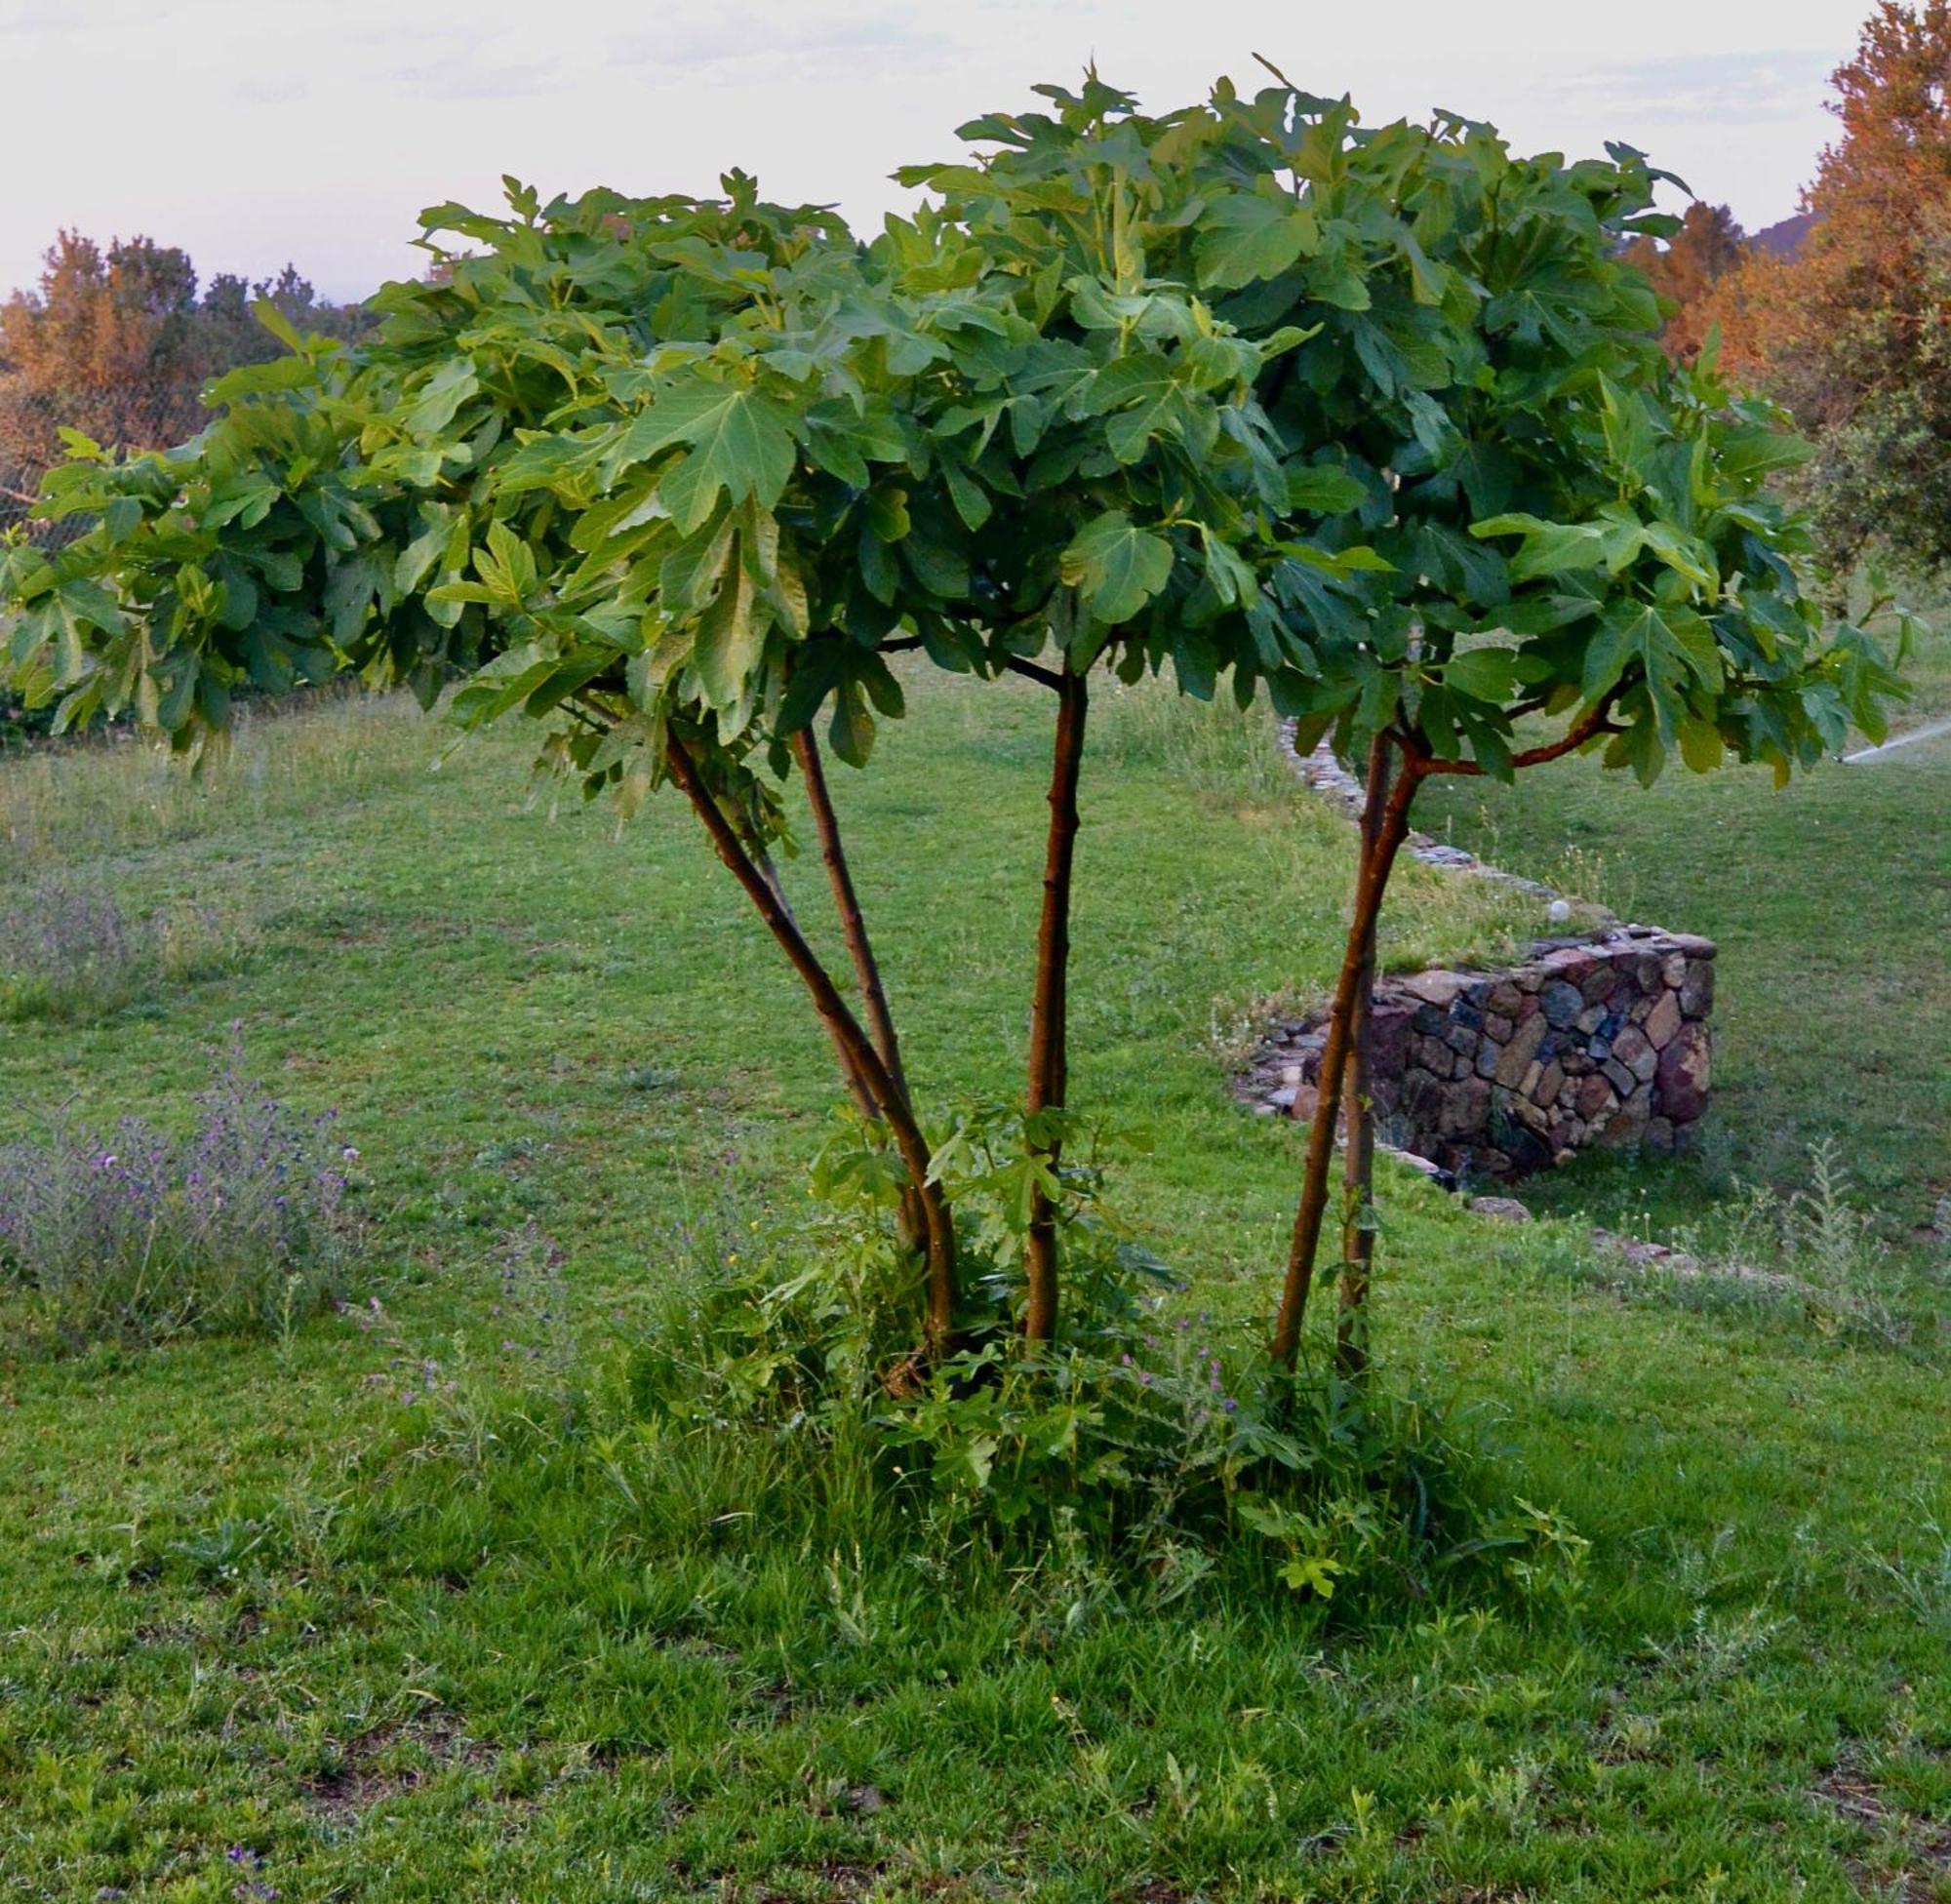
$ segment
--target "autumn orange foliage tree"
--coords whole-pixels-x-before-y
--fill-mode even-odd
[[[1705,343],[1709,326],[1708,301],[1720,280],[1744,262],[1749,253],[1744,233],[1727,205],[1713,206],[1695,200],[1683,216],[1681,228],[1664,246],[1648,234],[1634,239],[1624,249],[1621,256],[1644,272],[1657,294],[1677,306],[1667,318],[1661,340],[1672,356],[1681,361],[1692,363]]]
[[[266,299],[294,322],[329,336],[348,336],[355,316],[319,301],[311,286],[289,264],[278,278],[252,285],[232,274],[218,273],[203,285],[187,252],[139,236],[102,246],[77,231],[63,230],[45,254],[39,285],[0,302],[0,488],[31,489],[60,449],[56,425],[72,426],[104,443],[149,448],[193,435],[209,419],[198,395],[203,382],[241,364],[265,361],[281,348],[250,312],[254,299]]]
[[[1845,564],[1875,541],[1932,568],[1951,561],[1951,0],[1910,6],[1883,0],[1864,26],[1855,55],[1831,77],[1841,135],[1823,153],[1803,204],[1816,221],[1796,257],[1776,259],[1754,252],[1716,285],[1698,312],[1702,328],[1719,323],[1725,338],[1723,368],[1765,386],[1792,409],[1818,448],[1809,473],[1817,513],[1835,560]]]

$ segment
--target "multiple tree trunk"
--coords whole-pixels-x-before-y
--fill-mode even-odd
[[[1375,1237],[1373,1180],[1374,1142],[1370,1036],[1379,913],[1419,784],[1436,774],[1480,773],[1475,762],[1439,760],[1413,731],[1387,730],[1374,739],[1368,759],[1354,898],[1316,1085],[1316,1102],[1270,1351],[1278,1363],[1295,1368],[1326,1218],[1337,1127],[1345,1129],[1335,1364],[1344,1376],[1360,1380],[1368,1366],[1365,1317]],[[856,890],[817,743],[807,729],[789,738],[803,779],[865,1021],[856,1016],[799,927],[764,849],[749,843],[710,790],[686,745],[673,735],[665,757],[670,777],[692,803],[720,857],[739,882],[808,990],[856,1107],[887,1130],[908,1178],[899,1209],[903,1238],[926,1265],[925,1343],[931,1357],[944,1353],[954,1340],[959,1292],[953,1214],[931,1173],[932,1156],[914,1112],[893,1015]],[[1025,1109],[1040,1161],[1053,1177],[1061,1159],[1061,1135],[1035,1120],[1065,1107],[1070,914],[1079,821],[1078,795],[1090,694],[1084,675],[1014,663],[1057,695],[1044,875],[1030,1025]],[[1046,1182],[1034,1189],[1024,1243],[1023,1336],[1033,1343],[1054,1337],[1059,1310],[1058,1208]],[[1587,711],[1557,741],[1513,756],[1514,768],[1557,758],[1611,729],[1606,701]]]
[[[835,820],[820,776],[823,846],[830,827],[833,849],[827,862],[845,917],[850,904],[857,933],[856,972],[868,998],[867,972],[872,974],[871,1018],[878,1012],[887,1026],[886,1055],[849,1009],[830,973],[800,931],[775,882],[771,882],[699,774],[682,740],[671,737],[665,757],[670,777],[693,805],[722,861],[741,885],[803,982],[841,1060],[842,1071],[887,1127],[906,1171],[914,1201],[912,1215],[927,1270],[925,1336],[930,1353],[940,1354],[953,1339],[957,1290],[955,1241],[951,1217],[931,1176],[932,1158],[903,1084],[897,1084],[898,1050],[852,887]]]
[[[1372,743],[1365,785],[1356,886],[1341,969],[1332,1003],[1303,1175],[1270,1352],[1291,1369],[1297,1358],[1329,1195],[1336,1125],[1345,1122],[1342,1249],[1335,1361],[1343,1373],[1358,1378],[1368,1367],[1364,1326],[1375,1229],[1373,1200],[1374,1125],[1369,1030],[1376,963],[1376,928],[1390,874],[1409,830],[1410,811],[1422,781],[1440,775],[1480,775],[1484,770],[1475,761],[1439,758],[1418,730],[1385,729]],[[1556,740],[1511,755],[1513,772],[1562,758],[1601,734],[1618,732],[1609,719],[1616,691],[1583,712]]]
[[[1289,1368],[1295,1366],[1328,1200],[1336,1127],[1356,1042],[1366,1045],[1369,998],[1373,991],[1376,924],[1393,861],[1409,830],[1408,815],[1420,776],[1413,757],[1389,787],[1389,740],[1379,736],[1372,751],[1354,902],[1344,957],[1335,988],[1317,1085],[1317,1098],[1271,1349],[1276,1359]],[[1373,1134],[1363,1134],[1359,1146],[1350,1144],[1351,1202],[1360,1197],[1359,1221],[1369,1224],[1368,1174],[1373,1155]],[[1355,1065],[1354,1114],[1350,1120],[1351,1138],[1368,1121],[1366,1053]],[[1366,1284],[1367,1253],[1360,1274]]]
[[[789,738],[802,776],[866,1023],[850,1009],[832,975],[801,931],[776,870],[762,849],[748,842],[705,783],[688,747],[673,735],[665,750],[668,775],[690,801],[721,859],[741,886],[807,988],[856,1109],[888,1130],[908,1178],[899,1212],[904,1241],[922,1253],[927,1267],[926,1346],[937,1356],[953,1341],[958,1291],[953,1215],[931,1172],[932,1157],[913,1109],[894,1019],[854,882],[817,742],[810,729]],[[1025,1110],[1028,1120],[1063,1108],[1067,1088],[1069,926],[1079,814],[1078,798],[1089,696],[1084,676],[1025,665],[1017,669],[1055,691],[1058,702],[1049,800],[1050,813],[1032,1004]],[[1035,1190],[1024,1245],[1025,1301],[1021,1331],[1029,1341],[1049,1341],[1055,1329],[1059,1297],[1057,1206],[1048,1188]],[[1040,1160],[1054,1175],[1061,1157],[1060,1136],[1041,1140]]]

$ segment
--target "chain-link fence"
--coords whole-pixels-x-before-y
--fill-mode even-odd
[[[66,524],[34,524],[29,515],[46,470],[64,455],[59,432],[68,426],[110,448],[139,450],[168,447],[198,433],[211,418],[195,383],[137,381],[55,391],[28,385],[23,378],[0,374],[0,529],[25,522],[29,536],[39,541],[61,541],[74,532]]]

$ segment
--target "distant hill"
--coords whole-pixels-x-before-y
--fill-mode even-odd
[[[1815,214],[1801,213],[1754,233],[1748,242],[1761,251],[1776,258],[1789,258],[1797,255],[1816,221]]]

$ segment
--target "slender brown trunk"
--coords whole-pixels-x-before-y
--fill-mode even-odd
[[[1344,1150],[1342,1250],[1336,1340],[1336,1366],[1344,1375],[1359,1381],[1368,1365],[1363,1313],[1368,1294],[1374,1245],[1373,1187],[1374,1142],[1372,1016],[1376,966],[1377,916],[1370,916],[1360,949],[1361,962],[1352,1002],[1343,1097]],[[1374,854],[1387,810],[1391,763],[1389,742],[1379,735],[1371,748],[1361,827],[1362,851],[1365,862]]]
[[[1409,810],[1422,779],[1444,774],[1480,775],[1485,770],[1477,761],[1438,759],[1417,735],[1403,743],[1404,767],[1384,805],[1380,827],[1372,847],[1365,840],[1351,926],[1323,1052],[1316,1107],[1271,1352],[1290,1368],[1295,1365],[1325,1210],[1338,1107],[1343,1090],[1356,997],[1362,991],[1365,949],[1372,976],[1374,928],[1394,859],[1407,833]],[[1622,732],[1609,717],[1621,690],[1615,689],[1591,706],[1556,740],[1511,755],[1510,767],[1517,770],[1543,764],[1580,749],[1599,734]]]
[[[870,1039],[847,1007],[832,978],[700,776],[687,749],[674,735],[668,742],[666,757],[671,777],[694,806],[723,862],[742,886],[804,983],[837,1049],[843,1051],[880,1106],[912,1182],[926,1183],[931,1160],[928,1149],[903,1093],[897,1091]],[[956,1284],[953,1231],[945,1223],[930,1223],[927,1241],[927,1335],[930,1351],[939,1353],[952,1338]]]
[[[1065,671],[1057,682],[1058,705],[1049,796],[1050,814],[1029,1046],[1026,1110],[1030,1116],[1064,1105],[1067,1087],[1067,978],[1071,887],[1079,817],[1077,801],[1088,703],[1086,678]],[[1054,1334],[1058,1305],[1058,1274],[1055,1203],[1041,1187],[1034,1192],[1025,1245],[1026,1297],[1023,1329],[1028,1341],[1047,1341]],[[1043,1153],[1053,1172],[1060,1157],[1060,1142],[1052,1141]]]
[[[802,729],[791,736],[791,747],[803,777],[839,920],[874,1046],[896,1090],[911,1104],[898,1040],[884,985],[857,896],[816,738],[810,729]],[[899,1218],[902,1237],[911,1249],[924,1250],[933,1223],[948,1224],[951,1220],[937,1184],[912,1181],[903,1189]],[[878,1114],[870,1104],[867,1115]]]
[[[856,1062],[847,1042],[836,1023],[822,1015],[821,1024],[831,1043],[851,1099],[863,1117],[871,1121],[879,1121],[881,1109],[866,1080]],[[758,868],[782,914],[797,930],[797,919],[776,864],[763,847],[748,838],[741,842]]]
[[[853,880],[817,741],[810,730],[802,729],[791,736],[793,754],[803,775],[843,934],[859,987],[868,1028],[888,1074],[905,1096],[907,1088],[893,1017]]]
[[[1295,1367],[1329,1191],[1329,1182],[1356,997],[1361,987],[1365,945],[1370,941],[1395,856],[1408,831],[1408,813],[1420,778],[1419,764],[1410,760],[1390,793],[1373,848],[1361,854],[1351,924],[1333,1003],[1317,1085],[1316,1109],[1310,1131],[1302,1188],[1296,1210],[1282,1295],[1271,1345],[1271,1353],[1289,1368]]]

